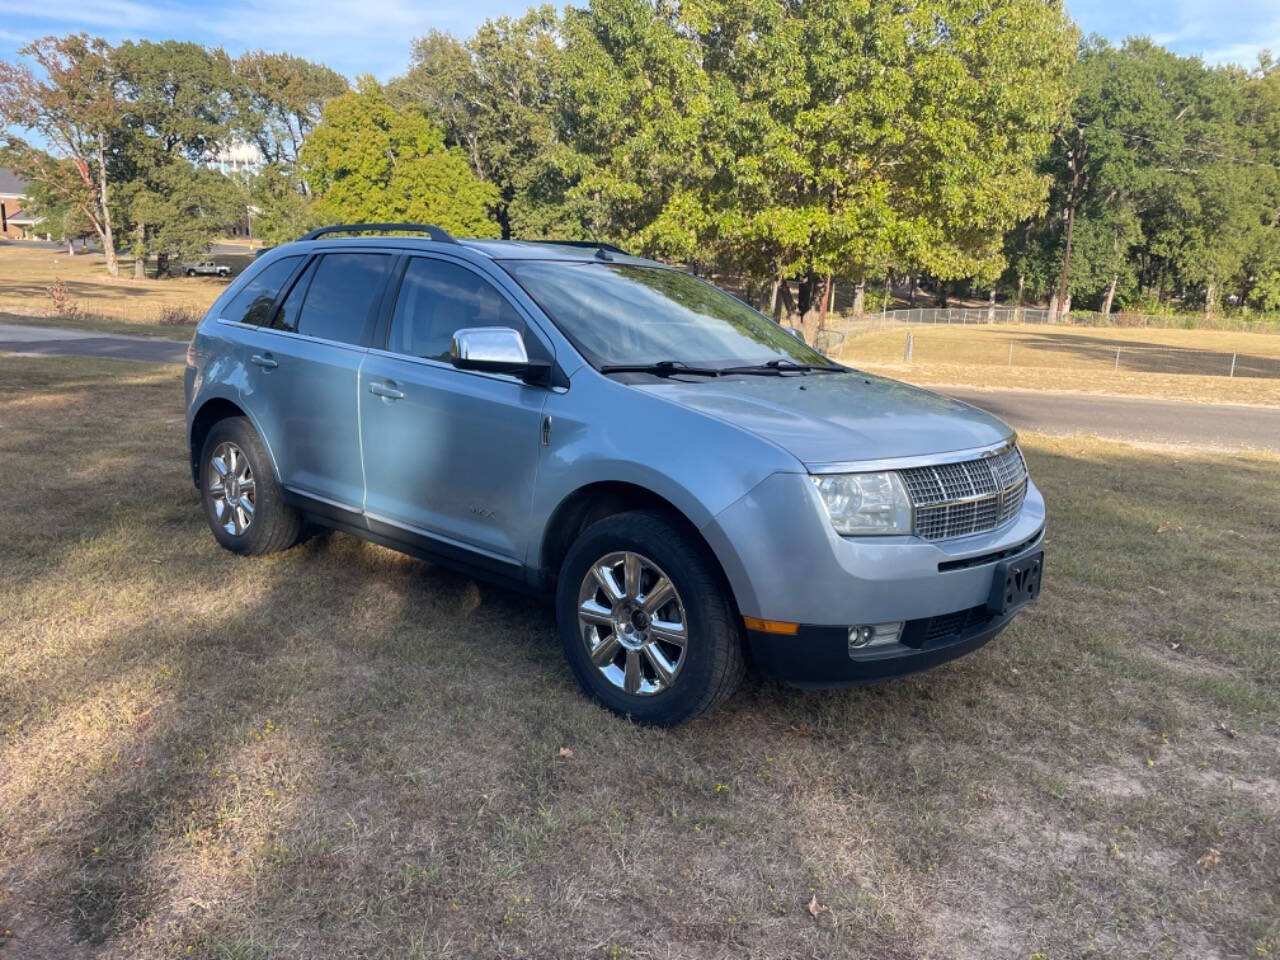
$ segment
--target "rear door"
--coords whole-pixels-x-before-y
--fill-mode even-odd
[[[364,497],[364,478],[361,463],[357,395],[360,365],[367,351],[365,344],[395,258],[392,254],[360,251],[337,251],[315,256],[296,280],[266,326],[259,328],[251,363],[255,368],[252,403],[264,430],[271,439],[271,447],[283,486],[315,500],[358,513]]]
[[[530,357],[552,358],[550,349],[503,292],[472,267],[445,257],[409,256],[395,300],[385,349],[372,348],[361,371],[360,416],[366,479],[366,512],[371,528],[380,523],[477,550],[505,563],[523,563],[531,498],[540,449],[540,417],[548,390],[506,375],[457,370],[447,359],[454,331],[466,327],[512,327],[522,334]]]

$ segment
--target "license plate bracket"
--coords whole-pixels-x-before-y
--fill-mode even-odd
[[[1006,616],[1036,599],[1040,592],[1043,568],[1044,551],[999,563],[995,570],[987,607],[993,615]]]

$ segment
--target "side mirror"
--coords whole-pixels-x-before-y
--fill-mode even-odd
[[[549,362],[529,359],[521,334],[511,327],[478,327],[455,330],[450,351],[450,361],[460,369],[509,374],[531,383],[548,384],[551,366]]]

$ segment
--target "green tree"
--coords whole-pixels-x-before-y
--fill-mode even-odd
[[[102,245],[109,275],[119,275],[113,219],[112,193],[115,183],[108,170],[114,136],[122,118],[111,57],[112,49],[105,40],[81,33],[62,37],[45,37],[22,48],[19,53],[36,61],[43,78],[24,64],[0,63],[0,121],[6,127],[26,131],[48,146],[48,153],[12,131],[3,136],[18,171],[57,203],[73,208],[91,224]]]
[[[266,244],[275,245],[293,240],[322,222],[313,200],[304,194],[299,178],[293,169],[283,165],[269,164],[253,175],[249,183],[249,203],[253,208],[254,235]]]
[[[443,131],[420,113],[395,108],[377,81],[364,76],[353,91],[330,100],[324,108],[322,121],[302,146],[299,167],[318,195],[317,212],[323,219],[348,222],[408,221],[433,223],[461,235],[496,236],[499,228],[488,212],[499,203],[498,189],[475,176],[461,150],[445,146]]]
[[[211,50],[197,44],[170,40],[127,42],[114,49],[112,60],[121,107],[110,166],[121,187],[122,219],[131,230],[136,276],[141,278],[146,257],[156,256],[158,276],[167,275],[170,257],[189,258],[207,249],[212,240],[241,214],[235,183],[203,166],[234,135],[236,79],[230,59],[220,50]]]
[[[243,137],[256,145],[265,163],[289,170],[295,167],[302,143],[320,121],[324,103],[350,89],[346,78],[328,67],[285,53],[272,53],[259,50],[247,52],[234,61],[233,68],[240,83],[236,93],[237,132]],[[299,188],[306,193],[306,183],[298,180]]]
[[[448,34],[435,31],[415,40],[408,74],[392,83],[390,90],[395,103],[418,107],[444,130],[447,142],[463,151],[476,177],[494,184],[501,194],[495,212],[504,237],[542,233],[536,191],[530,191],[533,163],[556,145],[556,73],[559,61],[560,19],[553,6],[539,6],[519,18],[503,17],[485,22],[465,44]]]
[[[74,241],[94,234],[94,227],[81,208],[66,194],[50,186],[50,180],[35,180],[29,184],[23,206],[26,214],[40,218],[39,231],[59,242],[66,243],[69,256],[75,254]],[[50,158],[42,162],[55,172],[52,180],[75,184],[79,178],[71,161]],[[10,167],[15,162],[6,154],[0,158],[0,163]]]
[[[836,274],[860,283],[896,264],[910,264],[943,278],[999,274],[1004,230],[1043,205],[1048,182],[1034,169],[1070,99],[1065,75],[1073,55],[1076,34],[1059,6],[1038,0],[931,0],[906,7],[845,0],[794,2],[699,0],[678,5],[632,0],[595,0],[587,11],[566,14],[563,127],[575,156],[554,158],[564,173],[565,199],[596,220],[590,227],[660,255],[685,259],[714,257],[762,278],[802,277],[800,311],[815,307],[818,281]]]

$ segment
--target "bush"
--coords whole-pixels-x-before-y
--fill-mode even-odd
[[[193,326],[199,323],[205,312],[202,308],[188,304],[167,304],[159,307],[154,315],[154,322],[160,325],[173,326]]]

